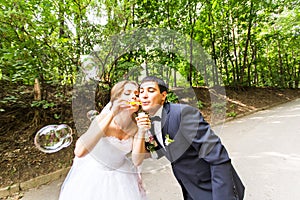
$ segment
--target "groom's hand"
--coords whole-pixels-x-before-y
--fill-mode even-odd
[[[145,131],[150,129],[151,127],[151,122],[148,115],[144,113],[139,113],[137,117],[134,119],[136,119],[138,128]]]

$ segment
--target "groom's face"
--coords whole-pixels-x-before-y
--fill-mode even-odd
[[[142,104],[142,109],[147,112],[151,115],[154,115],[160,106],[162,106],[166,98],[166,92],[160,93],[160,90],[158,84],[155,82],[144,82],[146,83],[142,83],[140,87],[140,92],[139,97]]]

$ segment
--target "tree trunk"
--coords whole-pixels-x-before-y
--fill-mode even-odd
[[[40,84],[38,78],[35,78],[34,89],[34,101],[41,101],[41,91]],[[40,113],[38,108],[35,108],[34,116],[32,120],[32,124],[35,125],[39,124],[40,118]]]
[[[242,68],[240,74],[241,76],[240,83],[243,84],[244,80],[243,81],[244,77],[244,72],[247,64],[248,48],[251,38],[251,31],[253,15],[253,3],[251,0],[250,9],[250,13],[248,25],[247,36],[244,52],[243,63]],[[249,81],[249,76],[248,79]]]
[[[191,87],[192,85],[192,73],[193,67],[192,63],[193,59],[193,41],[191,36],[190,41],[190,52],[189,63],[189,67],[188,80]],[[193,34],[191,31],[191,35]]]
[[[269,79],[271,79],[272,86],[275,86],[274,78],[272,70],[272,67],[270,63],[269,57],[265,58],[267,59],[267,66],[269,70]],[[269,50],[267,46],[266,49],[266,55],[269,55]],[[263,78],[263,84],[265,84],[265,80]],[[260,75],[263,76],[263,73]]]
[[[35,78],[34,89],[34,101],[41,101],[41,91],[40,84],[38,78]]]
[[[295,88],[299,88],[300,74],[300,62],[298,62],[298,70],[296,79],[295,84]]]
[[[234,86],[236,86],[239,81],[239,75],[238,62],[238,58],[236,45],[235,40],[235,30],[236,29],[232,28],[232,35],[233,39],[232,39],[234,51],[234,62],[233,66],[234,82]]]
[[[174,76],[173,74],[174,78],[174,85],[173,83],[174,87],[177,87],[177,82],[176,69],[172,69],[175,70],[173,72]]]
[[[214,65],[212,70],[213,82],[214,85],[219,85],[218,76],[217,59],[215,47],[215,37],[211,30],[211,28],[209,32],[210,34],[211,43],[212,51],[212,56]],[[209,21],[211,27],[213,23],[212,17],[213,19],[211,12],[209,14]]]
[[[297,69],[297,62],[296,57],[298,57],[294,55],[294,51],[292,52],[294,60],[293,65],[294,67],[295,65],[294,70],[293,78],[294,82],[294,87],[297,88],[299,87],[299,83],[300,67],[300,61],[298,64],[298,72]]]
[[[280,81],[279,85],[282,85],[280,86],[285,87],[284,77],[283,64],[281,53],[281,48],[280,41],[279,37],[277,41],[278,45],[278,52],[279,68],[280,72],[279,77],[280,75]]]

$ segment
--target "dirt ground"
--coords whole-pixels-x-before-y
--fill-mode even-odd
[[[35,135],[38,130],[47,125],[65,123],[69,125],[75,131],[74,138],[76,141],[77,137],[72,114],[72,106],[70,101],[63,101],[58,97],[51,99],[57,103],[54,107],[46,108],[33,108],[29,105],[33,98],[32,89],[22,86],[23,93],[15,92],[20,90],[20,86],[9,86],[0,88],[0,150],[1,154],[0,163],[0,188],[12,185],[21,182],[70,166],[72,163],[73,156],[74,142],[70,146],[55,153],[47,154],[40,151],[36,148],[33,141]],[[256,88],[226,88],[226,96],[219,97],[226,101],[225,107],[210,102],[214,96],[214,92],[205,88],[194,88],[195,93],[198,98],[198,104],[203,115],[210,123],[213,107],[218,111],[226,108],[226,118],[231,118],[259,109],[285,102],[296,98],[300,98],[300,89],[294,89]],[[48,95],[56,93],[56,88],[48,91]],[[71,89],[68,94],[71,99]],[[55,119],[57,115],[59,114],[59,119]],[[180,94],[180,89],[176,93]]]

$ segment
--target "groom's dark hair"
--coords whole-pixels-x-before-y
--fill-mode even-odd
[[[148,76],[144,78],[143,78],[141,82],[141,84],[145,83],[146,82],[156,82],[158,84],[160,91],[160,93],[164,92],[165,90],[168,94],[168,87],[164,80],[161,79],[155,76]]]

